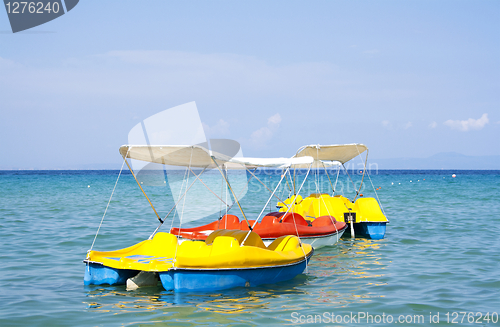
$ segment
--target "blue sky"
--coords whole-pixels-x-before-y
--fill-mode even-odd
[[[371,158],[426,157],[442,152],[457,152],[467,155],[500,155],[500,1],[225,1],[203,2],[84,0],[64,16],[24,32],[12,34],[6,12],[0,9],[0,136],[2,143],[1,168],[65,168],[97,163],[120,163],[119,146],[126,143],[129,130],[143,119],[168,108],[195,100],[209,137],[234,139],[240,142],[246,156],[291,156],[303,144],[365,143],[369,148]]]

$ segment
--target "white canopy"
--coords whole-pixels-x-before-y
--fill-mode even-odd
[[[296,157],[312,156],[315,160],[330,161],[337,161],[343,164],[349,161],[358,155],[359,155],[368,149],[364,144],[345,144],[341,145],[309,145],[301,147],[297,152]]]
[[[338,161],[326,161],[320,160],[322,161],[316,160],[314,160],[313,168],[322,168],[326,167],[326,168],[339,166],[342,164]]]
[[[188,145],[124,145],[119,148],[120,153],[124,158],[128,158],[155,163],[167,165],[181,166],[204,167],[214,165],[208,149],[198,145],[186,146]]]
[[[305,157],[295,158],[248,158],[240,157],[242,158],[235,157],[229,160],[229,163],[246,165],[248,168],[263,167],[267,167],[284,168],[292,166],[300,166],[305,165],[307,168],[314,160],[312,157],[306,156]]]
[[[238,169],[262,167],[270,167],[283,168],[291,166],[301,166],[308,167],[315,160],[309,156],[302,156],[299,158],[258,158],[230,157],[216,152],[212,152],[200,145],[194,145],[190,146],[184,145],[124,145],[119,148],[120,154],[124,157],[144,161],[167,165],[199,167],[216,167],[211,157],[212,155],[219,165],[225,165],[230,169]]]

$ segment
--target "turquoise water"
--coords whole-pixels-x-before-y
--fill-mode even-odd
[[[230,325],[292,324],[309,321],[324,325],[342,316],[344,320],[331,326],[386,325],[390,315],[395,323],[402,316],[404,322],[397,325],[430,325],[432,321],[444,324],[455,322],[480,326],[500,325],[493,312],[500,313],[500,171],[381,171],[371,176],[390,223],[384,240],[342,239],[336,246],[319,249],[311,261],[307,272],[288,282],[251,288],[240,288],[212,293],[194,293],[180,294],[164,291],[161,286],[128,291],[123,287],[83,286],[84,265],[82,261],[93,240],[118,174],[114,171],[0,171],[0,236],[1,242],[0,265],[0,326],[75,326],[170,325],[189,326],[215,324]],[[146,239],[158,224],[155,216],[130,174],[124,174],[120,179],[94,247],[99,250],[110,250],[125,247]],[[255,216],[266,201],[266,192],[258,191],[258,185],[253,179],[241,205],[249,216]],[[146,190],[162,215],[166,214],[173,201],[166,187],[145,186]],[[353,195],[346,176],[341,176],[346,195]],[[354,315],[355,321],[345,318],[360,312],[373,316],[372,321]],[[362,189],[365,196],[374,196],[369,180],[365,180],[367,187]],[[276,183],[280,175],[263,177],[269,184]],[[305,192],[314,191],[314,185],[305,183]],[[483,319],[487,312],[491,318],[489,323]],[[208,223],[216,214],[201,220]],[[473,316],[464,316],[460,312],[472,312]],[[236,206],[230,212],[238,214]],[[421,314],[424,320],[416,322]]]

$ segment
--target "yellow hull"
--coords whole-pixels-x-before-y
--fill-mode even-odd
[[[98,251],[90,251],[85,262],[97,264],[116,269],[135,270],[153,272],[167,271],[173,268],[212,269],[223,269],[269,267],[291,264],[301,261],[313,251],[310,244],[300,244],[298,238],[294,236],[284,236],[277,239],[267,247],[256,233],[252,232],[244,244],[239,246],[248,232],[237,230],[218,230],[211,234],[206,241],[184,241],[179,245],[175,236],[169,233],[157,233],[153,239],[144,241],[130,247],[121,250],[104,252]]]
[[[279,212],[287,212],[287,207],[291,206],[290,212],[301,214],[307,220],[312,220],[318,217],[329,215],[340,221],[348,223],[345,219],[347,213],[355,213],[355,223],[368,222],[386,223],[389,222],[382,212],[378,203],[374,198],[359,198],[353,203],[346,197],[339,195],[332,197],[328,194],[321,194],[315,193],[303,199],[300,195],[289,198],[282,203],[278,203]]]

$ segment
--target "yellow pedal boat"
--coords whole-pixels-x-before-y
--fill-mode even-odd
[[[312,221],[317,218],[326,215],[333,216],[336,220],[346,222],[351,228],[351,237],[358,236],[374,239],[381,239],[385,238],[387,219],[378,201],[372,197],[363,197],[361,191],[365,175],[371,180],[367,169],[368,149],[366,145],[354,143],[352,144],[324,145],[307,145],[300,148],[295,155],[296,158],[305,157],[313,157],[313,163],[319,174],[319,168],[323,167],[332,189],[332,195],[323,192],[317,187],[316,192],[305,198],[299,195],[292,195],[287,199],[276,204],[280,212],[291,212],[299,214],[306,220]],[[334,166],[342,167],[351,181],[356,193],[352,201],[343,195],[335,195],[340,170],[337,171],[337,180],[333,183],[326,168]],[[361,182],[358,189],[344,164],[349,161],[367,151],[363,168]],[[377,194],[376,190],[372,183],[373,191]]]
[[[331,215],[340,221],[344,221],[348,225],[352,219],[354,231],[356,235],[372,239],[383,239],[385,235],[387,219],[381,210],[377,201],[372,197],[359,198],[353,203],[346,197],[339,195],[331,196],[327,194],[314,193],[303,199],[300,195],[290,197],[282,203],[278,203],[277,206],[280,212],[286,212],[288,206],[291,206],[290,211],[300,215],[307,220],[313,220],[318,217],[326,215]]]
[[[266,247],[258,233],[238,230],[216,230],[204,241],[185,241],[179,244],[174,234],[159,232],[150,240],[146,240],[127,248],[110,252],[90,251],[85,259],[86,267],[84,281],[85,285],[117,285],[126,283],[128,278],[132,278],[142,272],[157,274],[165,290],[174,290],[178,292],[219,290],[239,286],[253,286],[288,280],[303,272],[314,249],[308,244],[301,244],[296,236],[282,236]]]

